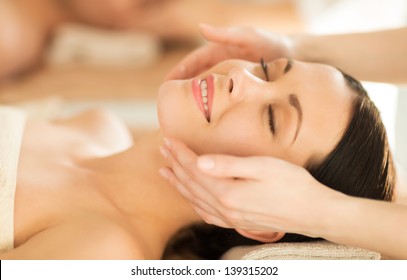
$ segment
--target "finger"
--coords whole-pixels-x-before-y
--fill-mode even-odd
[[[239,234],[247,238],[259,241],[264,243],[268,243],[275,242],[281,238],[283,234],[281,233],[276,232],[272,231],[268,232],[260,231],[250,231],[238,229],[235,229]]]
[[[165,80],[182,79],[190,78],[195,76],[203,72],[218,62],[218,58],[214,55],[216,52],[216,46],[211,44],[207,44],[195,50],[188,55],[172,69],[169,72],[165,78]]]
[[[169,151],[168,161],[176,174],[183,178],[185,177],[189,177],[195,180],[201,179],[199,183],[200,185],[207,186],[213,185],[214,179],[203,174],[201,170],[198,169],[197,163],[198,155],[190,149],[182,142],[175,139],[171,139],[167,138],[165,142],[167,147]],[[176,173],[179,171],[179,174]]]
[[[207,40],[212,42],[197,49],[188,55],[169,72],[165,79],[165,80],[190,78],[199,74],[206,70],[217,63],[227,58],[225,54],[225,50],[226,46],[221,45],[237,45],[246,44],[247,39],[246,33],[243,33],[239,28],[216,28],[206,24],[200,24],[199,27],[202,34]]]
[[[175,139],[166,139],[166,144],[169,149],[169,153],[168,157],[172,168],[176,176],[179,176],[182,183],[189,186],[186,186],[193,195],[197,198],[199,198],[209,204],[220,213],[225,212],[225,207],[222,201],[225,196],[229,195],[229,190],[236,190],[246,188],[245,181],[238,181],[233,178],[222,178],[209,176],[198,169],[196,162],[198,156],[183,143]]]
[[[269,157],[240,157],[225,155],[205,155],[199,157],[197,161],[198,168],[203,172],[209,175],[218,177],[229,178],[234,178],[255,180],[259,180],[270,176],[276,161],[279,160]],[[182,154],[183,150],[176,147],[178,153]]]
[[[184,61],[189,57],[185,58],[170,70],[168,74],[164,77],[164,81],[182,79],[184,79],[188,77],[186,71],[186,65],[185,67],[186,62]]]
[[[166,173],[165,177],[171,185],[175,187],[180,193],[183,196],[194,206],[199,209],[211,215],[214,215],[221,216],[219,212],[215,210],[214,211],[214,207],[207,203],[211,200],[209,199],[205,200],[201,200],[199,196],[194,196],[193,192],[190,191],[190,186],[188,186],[188,187],[181,182],[177,177],[173,170],[169,168],[163,168],[159,170],[162,175],[164,171]]]
[[[183,166],[181,166],[176,158],[174,158],[170,151],[163,147],[159,148],[164,155],[162,151],[165,150],[165,156],[170,168],[171,168],[171,172],[167,170],[167,175],[171,175],[169,173],[173,173],[175,177],[177,180],[172,182],[177,183],[178,183],[183,186],[183,187],[188,193],[192,193],[189,195],[185,195],[189,198],[191,198],[193,193],[196,193],[200,186],[194,183],[193,179],[187,173]],[[189,160],[188,165],[192,165],[191,164],[195,165],[195,161],[192,156]]]
[[[246,158],[224,155],[207,155],[199,157],[183,143],[175,139],[167,139],[167,146],[173,156],[179,164],[185,168],[186,172],[196,172],[193,167],[195,166],[190,163],[193,161],[201,171],[212,176],[228,178],[242,178],[247,177],[252,178],[254,174],[250,169],[257,168],[258,164],[257,161],[250,158]]]
[[[201,23],[199,26],[200,31],[206,40],[216,43],[224,44],[239,45],[246,42],[245,38],[246,38],[245,34],[241,28],[228,27],[224,28],[214,27],[210,25]]]
[[[198,158],[198,155],[187,146],[187,145],[180,141],[176,139],[168,137],[164,139],[165,146],[169,151],[176,161],[178,161],[181,165],[185,165],[187,166],[192,164],[195,165]]]
[[[180,194],[192,203],[193,203],[194,200],[192,195],[187,188],[186,189],[183,183],[181,182],[170,168],[161,168],[159,171],[160,175],[164,177],[170,184],[171,185],[177,189]]]
[[[214,225],[225,228],[232,228],[232,224],[228,223],[226,219],[222,218],[222,216],[215,215],[209,214],[211,213],[206,212],[199,208],[194,208],[194,209],[197,213],[206,223]]]
[[[184,158],[184,162],[185,166],[181,165],[176,158],[175,159],[169,150],[165,152],[167,161],[171,168],[171,172],[167,171],[169,176],[173,174],[176,180],[171,178],[174,184],[190,202],[203,209],[214,214],[214,211],[209,208],[215,208],[219,204],[217,198],[211,194],[212,193],[202,186],[202,183],[212,185],[211,178],[206,178],[208,176],[201,173],[196,167],[196,154],[189,150],[187,150],[188,154],[189,152],[188,159]],[[195,181],[197,177],[199,181]],[[165,149],[163,146],[161,149]]]
[[[195,197],[189,190],[189,188],[186,188],[170,168],[161,168],[160,173],[168,182],[178,190],[181,195],[185,198],[193,205],[194,209],[205,221],[209,223],[208,221],[212,221],[218,225],[226,226],[226,220],[224,216],[214,207],[207,202],[210,200],[203,200],[198,198],[200,197]]]

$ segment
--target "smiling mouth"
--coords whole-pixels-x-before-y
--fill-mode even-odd
[[[193,95],[197,105],[199,109],[202,113],[207,121],[207,122],[211,122],[211,112],[214,94],[214,76],[210,75],[204,79],[198,79],[200,78],[193,79],[192,84]]]
[[[208,90],[207,81],[205,80],[201,80],[200,84],[201,94],[203,105],[205,116],[208,122],[210,122],[210,117],[208,101]]]

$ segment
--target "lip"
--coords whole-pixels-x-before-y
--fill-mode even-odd
[[[199,79],[197,78],[192,80],[192,89],[194,98],[196,102],[198,108],[202,113],[208,122],[210,122],[211,118],[212,107],[214,96],[214,78],[212,74],[204,79]],[[207,96],[208,100],[207,103],[208,107],[207,112],[204,107],[204,103],[202,99],[201,84],[203,80],[205,80],[207,84]]]

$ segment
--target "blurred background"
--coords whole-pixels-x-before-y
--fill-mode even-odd
[[[407,24],[407,1],[401,0],[202,0],[151,0],[148,11],[135,13],[127,18],[122,14],[126,0],[100,0],[88,0],[81,2],[77,0],[59,1],[69,3],[89,3],[89,8],[98,10],[102,14],[113,14],[120,20],[112,21],[101,21],[96,16],[86,20],[72,22],[68,20],[55,26],[47,39],[41,59],[27,71],[12,78],[0,80],[0,103],[20,106],[32,112],[38,117],[67,116],[88,108],[103,106],[115,112],[130,126],[136,137],[157,127],[155,99],[158,88],[167,72],[189,52],[204,42],[200,37],[197,26],[200,21],[218,26],[255,26],[284,34],[305,32],[323,34],[374,30],[402,26]],[[407,112],[407,88],[389,84],[365,83],[366,87],[380,109],[389,135],[391,146],[398,161],[407,169]],[[0,24],[7,24],[7,9],[14,10],[5,4],[6,0],[0,0]],[[37,15],[35,8],[28,5],[26,18],[45,17],[39,9]],[[116,3],[103,10],[102,1]],[[135,19],[141,20],[130,24],[131,28],[115,28],[124,26]],[[86,14],[86,4],[82,10],[78,10],[79,17]],[[53,0],[27,0],[28,3],[52,1]]]

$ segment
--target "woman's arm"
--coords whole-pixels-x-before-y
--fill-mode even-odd
[[[206,25],[201,25],[200,30],[209,43],[199,48],[188,55],[168,73],[167,79],[182,79],[194,76],[225,59],[244,59],[256,62],[263,58],[267,61],[282,57],[290,57],[300,60],[330,64],[337,67],[359,79],[384,82],[402,83],[407,81],[407,55],[405,51],[407,47],[407,28],[403,28],[383,31],[337,35],[324,35],[318,36],[307,34],[288,36],[283,36],[269,31],[252,28],[216,28]]]
[[[387,257],[394,259],[407,259],[407,206],[394,203],[351,197],[342,197],[334,200],[330,200],[330,203],[324,204],[328,207],[320,208],[325,214],[326,219],[320,219],[321,223],[312,231],[325,239],[335,242],[363,248],[378,252]],[[316,207],[318,207],[318,201],[315,201]]]
[[[407,28],[394,29],[374,32],[336,35],[315,36],[311,35],[301,35],[291,37],[293,44],[293,58],[301,60],[324,63],[333,65],[352,75],[362,80],[367,80],[385,82],[400,83],[407,82],[407,55],[405,50],[407,49]]]
[[[307,230],[312,234],[320,236],[333,242],[359,247],[374,251],[379,252],[387,258],[396,259],[407,259],[407,209],[406,190],[407,186],[406,175],[401,166],[397,165],[397,182],[395,190],[395,195],[393,203],[375,200],[346,196],[326,197],[326,201],[314,200],[316,207],[325,214],[317,219],[320,223],[313,229]]]

